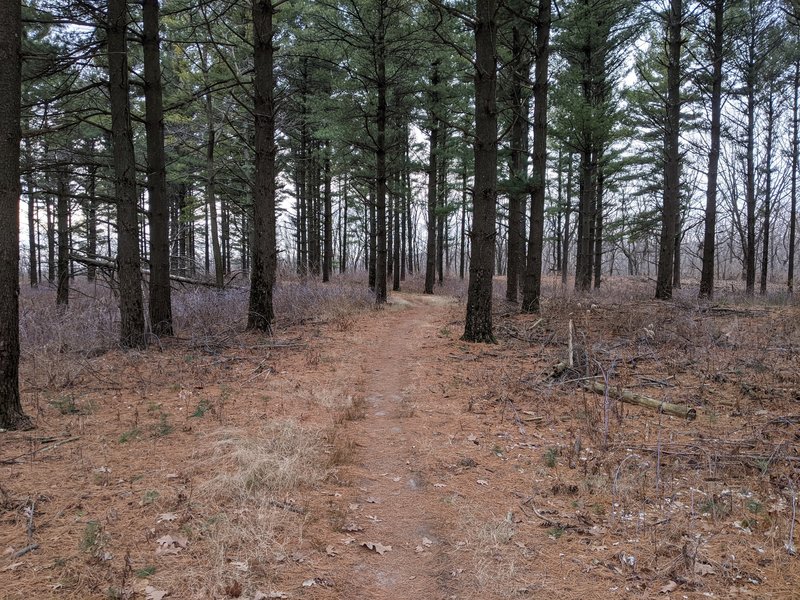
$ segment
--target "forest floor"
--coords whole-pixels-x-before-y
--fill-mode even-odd
[[[271,339],[233,329],[184,332],[143,352],[92,351],[67,336],[47,353],[27,349],[22,374],[25,408],[38,422],[34,432],[0,432],[0,598],[244,598],[370,599],[615,598],[800,598],[798,488],[800,484],[800,306],[784,298],[766,302],[724,293],[713,305],[697,303],[687,290],[671,303],[650,301],[650,283],[619,280],[591,296],[574,296],[551,282],[541,315],[519,315],[515,306],[497,300],[495,323],[498,345],[477,345],[460,342],[465,304],[452,296],[396,293],[385,308],[341,307],[281,327]],[[697,409],[693,422],[585,390],[587,380]],[[567,358],[572,320],[574,368],[554,376],[553,367]],[[23,301],[31,311],[40,298]]]

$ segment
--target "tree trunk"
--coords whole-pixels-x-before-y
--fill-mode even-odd
[[[430,130],[429,145],[429,159],[427,197],[427,227],[426,264],[424,290],[425,294],[434,294],[436,258],[436,211],[437,199],[439,118],[436,113],[438,102],[438,90],[439,80],[438,63],[434,63],[431,79],[431,93],[429,115]]]
[[[771,82],[767,82],[769,89],[767,103],[766,161],[764,200],[764,214],[762,244],[762,253],[760,287],[760,294],[765,295],[767,290],[769,259],[772,198],[772,158],[774,138],[775,119],[774,102],[774,90]]]
[[[721,104],[722,92],[724,45],[724,18],[725,0],[714,0],[714,39],[712,47],[712,85],[711,108],[712,113],[711,126],[711,144],[709,153],[702,262],[701,278],[699,296],[710,300],[713,296],[714,284],[715,249],[716,243],[717,193],[718,166],[720,154],[721,124]]]
[[[110,105],[111,106],[115,195],[117,210],[117,251],[121,327],[120,336],[121,346],[128,348],[144,348],[146,344],[139,247],[138,213],[138,199],[136,189],[136,172],[128,91],[127,25],[128,15],[126,0],[108,0],[108,28],[107,35]]]
[[[462,193],[461,212],[460,233],[459,256],[459,277],[462,281],[465,276],[466,240],[466,219],[468,194],[467,177],[467,168],[465,159],[462,163]]]
[[[57,240],[58,248],[57,271],[57,292],[56,301],[57,305],[67,306],[69,302],[69,254],[70,250],[69,235],[69,211],[70,207],[68,183],[68,178],[65,165],[59,165],[57,176]]]
[[[26,171],[25,175],[27,202],[28,207],[27,214],[28,230],[29,252],[29,276],[30,286],[34,288],[38,287],[39,279],[39,274],[37,254],[36,227],[36,196],[34,191],[33,176],[34,163],[30,143],[30,139],[25,139],[25,155]]]
[[[603,242],[603,221],[604,201],[605,181],[603,164],[601,155],[597,171],[596,199],[595,208],[594,231],[594,258],[593,262],[594,272],[594,288],[597,289],[601,286],[602,272]]]
[[[376,211],[374,190],[370,190],[368,205],[368,219],[365,219],[365,227],[369,227],[366,235],[367,247],[365,254],[365,259],[367,256],[368,270],[368,286],[371,290],[375,291],[376,271],[376,250],[377,246],[376,225]]]
[[[206,186],[205,193],[209,216],[211,249],[213,256],[215,279],[216,286],[220,288],[224,287],[224,267],[220,244],[216,192],[216,169],[214,156],[216,135],[213,112],[213,101],[210,91],[205,98],[205,108],[207,123],[206,152]]]
[[[97,211],[98,203],[96,195],[97,177],[97,166],[89,166],[87,190],[88,195],[86,211],[87,243],[87,256],[93,258],[97,256],[97,245],[98,241],[97,232]],[[92,265],[87,266],[87,280],[93,283],[96,279],[96,267]]]
[[[56,279],[56,231],[54,211],[53,212],[52,196],[48,193],[45,201],[47,229],[48,253],[48,283],[53,284]]]
[[[19,333],[19,211],[20,186],[19,167],[21,130],[20,124],[21,94],[21,3],[12,1],[0,4],[0,133],[0,215],[3,215],[2,226],[3,233],[0,237],[0,428],[10,430],[23,430],[32,428],[32,421],[22,410],[19,387],[19,360],[20,356]]]
[[[326,141],[324,148],[324,217],[323,270],[322,274],[323,282],[328,282],[331,276],[333,265],[333,226],[332,203],[331,178],[331,165],[329,143]]]
[[[666,113],[664,172],[664,181],[665,187],[663,196],[662,221],[656,289],[656,298],[666,300],[672,298],[675,246],[679,215],[680,154],[679,141],[680,115],[681,102],[680,97],[680,82],[681,72],[680,57],[682,41],[681,33],[683,14],[682,0],[671,0],[668,22],[667,106]]]
[[[377,131],[375,160],[376,158],[376,246],[375,296],[377,304],[383,304],[387,298],[387,239],[386,216],[387,177],[386,172],[386,151],[387,97],[386,55],[384,9],[384,3],[381,1],[379,8],[380,16],[378,25],[376,54],[377,84],[377,108],[376,121]]]
[[[581,172],[580,193],[577,236],[578,251],[576,260],[575,289],[583,292],[588,291],[591,283],[593,247],[594,215],[593,209],[595,194],[596,161],[592,148],[594,143],[590,131],[585,142],[585,147],[581,150],[580,167]]]
[[[531,219],[522,307],[522,312],[539,312],[540,306],[544,227],[544,206],[546,182],[547,157],[546,150],[549,43],[551,14],[551,0],[540,0],[536,25],[535,77],[533,91],[534,101],[533,184],[531,195]]]
[[[393,222],[394,232],[393,261],[393,276],[392,291],[400,291],[401,271],[405,271],[402,267],[401,240],[401,231],[400,222],[404,221],[401,209],[403,196],[400,192],[401,188],[400,184],[401,174],[399,170],[395,172],[394,180],[396,192],[394,196],[394,201],[393,205],[394,209]]]
[[[443,285],[444,279],[444,256],[447,241],[445,235],[445,223],[447,216],[447,209],[446,205],[447,199],[447,159],[448,129],[442,122],[439,158],[437,191],[436,214],[436,265],[437,281],[439,286]]]
[[[793,293],[795,251],[797,212],[797,188],[799,149],[800,145],[800,60],[796,60],[794,67],[792,119],[791,173],[790,216],[789,253],[787,286],[789,294]]]
[[[527,187],[527,170],[529,118],[529,95],[527,91],[529,77],[530,61],[525,39],[527,31],[523,31],[521,22],[515,22],[512,29],[511,117],[510,156],[509,173],[511,184],[508,200],[508,252],[506,298],[509,302],[517,302],[520,284],[524,282],[525,262],[524,234],[525,222],[525,191]]]
[[[562,285],[567,286],[569,259],[570,235],[570,216],[572,208],[572,191],[573,165],[572,154],[568,154],[567,178],[566,189],[566,203],[564,217],[564,229],[562,241],[563,246],[562,251],[562,262],[561,279]]]
[[[271,0],[253,0],[254,70],[255,163],[255,177],[253,191],[253,241],[251,251],[251,284],[247,328],[271,333],[274,317],[273,294],[277,265],[275,197],[276,161],[275,135],[273,41],[273,22],[274,8]]]
[[[149,317],[153,334],[160,337],[173,335],[170,282],[169,277],[170,265],[168,227],[168,204],[166,192],[166,172],[164,146],[163,104],[162,93],[159,30],[159,0],[143,0],[143,48],[145,91],[145,121],[147,144],[147,184],[149,205],[150,241]]]
[[[345,273],[348,257],[348,188],[347,175],[345,175],[343,183],[340,189],[340,192],[342,196],[342,217],[341,238],[340,261],[339,269],[340,273]]]
[[[495,343],[492,326],[492,278],[494,266],[497,181],[497,134],[496,81],[497,77],[496,52],[497,24],[495,19],[497,4],[496,0],[476,0],[475,41],[475,173],[472,228],[471,233],[471,252],[465,330],[462,337],[463,341]]]
[[[752,14],[748,26],[752,30],[749,39],[747,71],[744,78],[744,86],[747,99],[746,111],[747,121],[745,136],[746,156],[745,190],[746,218],[746,246],[744,250],[746,291],[747,295],[753,295],[755,290],[756,266],[756,237],[755,233],[756,225],[756,170],[754,153],[755,145],[755,122],[756,102],[755,93],[756,77],[760,77],[756,69],[755,57],[756,53],[756,35],[752,32],[756,28]]]

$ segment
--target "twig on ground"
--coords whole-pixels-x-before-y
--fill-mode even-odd
[[[77,437],[68,438],[59,442],[28,452],[22,454],[11,458],[0,460],[0,464],[14,464],[20,461],[20,459],[43,452],[51,450],[65,444],[79,440],[81,436],[75,436]]]
[[[33,543],[19,550],[13,554],[13,558],[19,558],[30,552],[31,552],[39,548],[41,546],[37,543]]]

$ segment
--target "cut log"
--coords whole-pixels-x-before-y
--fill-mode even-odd
[[[606,388],[605,384],[601,382],[586,382],[581,386],[589,391],[600,394],[605,394],[607,388],[609,396],[626,403],[647,407],[669,415],[681,417],[691,421],[695,419],[697,415],[694,408],[662,401],[646,396],[638,394],[626,389],[621,389],[610,387]]]

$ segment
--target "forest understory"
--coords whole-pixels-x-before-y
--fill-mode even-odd
[[[52,289],[22,291],[21,310],[23,404],[37,428],[0,435],[0,598],[221,598],[666,598],[800,598],[797,498],[800,485],[800,308],[782,293],[747,299],[737,282],[721,285],[713,303],[700,303],[689,281],[671,303],[652,300],[652,282],[618,278],[592,294],[578,295],[547,279],[541,314],[523,315],[503,298],[504,281],[495,281],[495,345],[462,343],[465,292],[455,282],[431,295],[396,293],[378,310],[362,281],[282,281],[275,293],[276,328],[272,338],[244,331],[246,290],[180,289],[173,294],[177,337],[154,341],[147,351],[122,351],[117,347],[116,302],[103,288],[77,284],[69,308],[56,308]],[[692,421],[614,399],[621,389],[697,410]],[[422,291],[422,280],[407,282],[406,289]],[[586,386],[600,382],[600,394]]]

